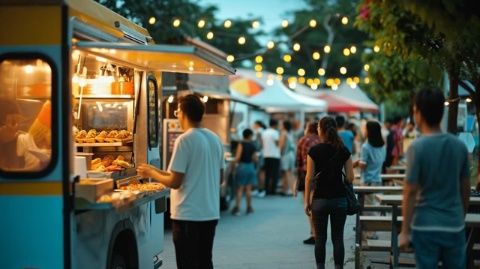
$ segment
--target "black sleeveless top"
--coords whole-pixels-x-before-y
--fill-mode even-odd
[[[314,194],[314,198],[327,199],[345,197],[345,190],[343,182],[342,170],[346,161],[350,158],[350,151],[343,145],[338,149],[330,144],[321,143],[314,146],[309,150],[308,154],[314,162],[315,166],[315,171],[313,176],[322,171]]]
[[[242,152],[240,158],[240,162],[245,163],[251,163],[252,161],[252,157],[256,150],[256,149],[255,145],[251,142],[249,142],[243,141],[242,143],[241,141],[242,148]]]

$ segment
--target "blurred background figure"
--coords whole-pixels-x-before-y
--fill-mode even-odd
[[[400,161],[403,156],[404,151],[403,150],[403,119],[400,117],[395,117],[391,130],[393,134],[393,138],[392,159],[392,165],[398,165]]]
[[[265,166],[265,182],[264,186],[267,195],[272,195],[276,194],[277,183],[280,176],[280,161],[281,155],[280,151],[279,142],[280,135],[278,129],[278,121],[272,118],[269,123],[269,128],[262,132],[262,149],[264,157]]]
[[[293,176],[293,172],[295,165],[295,145],[294,138],[292,132],[292,126],[291,122],[287,120],[288,121],[283,121],[280,137],[279,143],[281,151],[281,164],[282,186],[282,191],[280,194],[284,196],[292,195],[293,191],[293,183],[294,181]]]
[[[265,187],[265,179],[264,160],[262,140],[262,135],[263,131],[267,128],[265,124],[262,121],[258,120],[253,123],[253,134],[254,132],[253,142],[255,146],[258,153],[258,160],[256,163],[257,180],[256,189],[252,191],[252,195],[262,198],[266,196]]]
[[[304,131],[304,136],[298,141],[296,153],[297,182],[294,190],[294,196],[296,196],[298,191],[304,193],[305,189],[305,179],[307,167],[307,155],[311,147],[315,146],[321,142],[317,132],[317,121],[312,121],[314,122],[307,123],[306,127]],[[312,220],[310,216],[307,216],[308,221],[310,229],[310,237],[304,240],[303,243],[306,244],[314,245],[315,243]],[[302,199],[303,203],[306,200]]]
[[[417,138],[418,134],[417,129],[416,131],[415,124],[411,121],[409,121],[406,125],[403,131],[403,151],[407,153],[408,149],[413,141]]]
[[[232,210],[232,214],[238,216],[240,213],[240,205],[243,194],[245,191],[247,205],[246,214],[253,213],[252,200],[251,190],[253,185],[256,184],[256,173],[255,162],[257,161],[256,146],[252,140],[253,136],[253,131],[247,128],[242,132],[243,140],[238,146],[236,151],[235,162],[236,163],[235,176],[237,187],[235,205]]]
[[[348,130],[345,129],[346,121],[345,122],[345,117],[341,115],[335,116],[335,120],[337,125],[337,131],[345,146],[350,152],[351,154],[355,153],[353,152],[354,146],[354,139],[355,137],[352,131]]]

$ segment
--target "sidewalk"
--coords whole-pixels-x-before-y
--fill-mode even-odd
[[[216,231],[213,254],[214,266],[219,269],[292,269],[315,268],[314,247],[310,245],[304,245],[302,241],[308,237],[309,230],[300,197],[294,198],[290,197],[268,196],[264,198],[254,198],[253,205],[256,212],[250,215],[245,215],[245,205],[243,204],[241,216],[233,216],[227,211],[222,212]],[[354,216],[348,216],[345,231],[345,268],[354,268],[354,241],[355,235],[353,228],[355,221]],[[172,269],[176,268],[174,249],[170,230],[167,230],[165,236],[165,246],[163,254],[164,264],[161,268],[166,269]],[[329,230],[327,244],[327,261],[326,268],[334,268],[331,240]]]

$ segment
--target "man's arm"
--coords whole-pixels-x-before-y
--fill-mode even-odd
[[[174,189],[178,189],[182,185],[185,174],[173,171],[169,172],[160,170],[150,165],[145,164],[141,164],[137,169],[138,174],[142,176],[142,177],[151,178],[170,188]]]
[[[410,225],[413,214],[416,201],[416,198],[419,188],[417,184],[413,184],[406,182],[404,184],[403,191],[402,210],[402,214],[403,218],[401,231],[403,235],[409,236],[410,232]],[[409,247],[407,246],[402,246],[405,247]]]

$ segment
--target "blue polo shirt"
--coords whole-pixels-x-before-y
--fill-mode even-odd
[[[386,156],[386,147],[384,146],[378,147],[374,147],[366,141],[362,146],[361,155],[361,162],[365,163],[366,167],[362,172],[361,176],[363,183],[382,183],[381,177],[382,165],[385,160]]]

